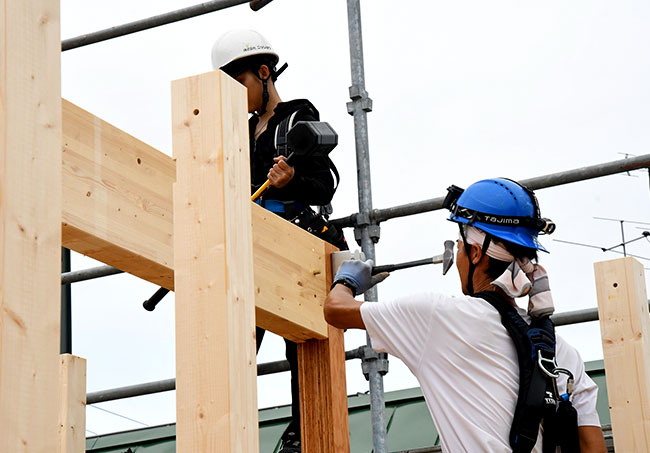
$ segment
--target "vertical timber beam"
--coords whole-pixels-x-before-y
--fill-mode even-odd
[[[59,437],[59,448],[58,453],[84,453],[86,448],[85,436],[86,388],[86,359],[69,354],[60,354],[60,382]]]
[[[345,353],[343,331],[328,325],[328,340],[310,340],[298,345],[302,448],[303,453],[346,453],[350,451],[345,366]],[[331,253],[339,249],[325,242],[327,270],[326,268],[327,287],[331,286]]]
[[[58,449],[58,389],[59,364],[61,233],[61,161],[60,25],[58,0],[0,0],[0,452],[52,452]]]
[[[644,275],[643,266],[632,257],[595,263],[595,271],[601,331],[612,428],[616,450],[633,452],[650,451],[650,321]]]
[[[177,409],[177,450],[183,452],[231,452],[254,453],[259,450],[257,407],[255,342],[255,318],[248,137],[246,92],[245,88],[219,71],[174,81],[172,85],[172,105],[173,149],[177,164],[177,177],[173,192],[176,327]]]

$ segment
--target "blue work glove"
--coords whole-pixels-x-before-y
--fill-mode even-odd
[[[352,290],[354,296],[364,293],[373,286],[387,278],[390,274],[387,272],[383,272],[376,275],[372,275],[373,261],[371,260],[364,261],[358,260],[347,260],[342,262],[335,277],[332,287],[337,284],[342,284]]]

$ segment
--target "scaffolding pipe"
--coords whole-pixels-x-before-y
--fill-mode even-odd
[[[118,274],[125,272],[111,266],[106,265],[70,272],[65,272],[61,274],[61,284],[66,285],[72,283]]]
[[[611,175],[650,167],[650,153],[645,155],[574,169],[518,181],[533,190],[542,189]],[[442,204],[445,196],[388,208],[371,210],[370,220],[374,222],[380,222],[394,218],[418,214],[442,209]],[[358,222],[358,213],[350,216],[332,220],[334,224],[341,227],[354,227]]]
[[[575,324],[599,320],[598,309],[596,308],[591,308],[589,309],[585,309],[562,313],[558,313],[551,316],[551,318],[555,326],[562,326],[566,325]]]
[[[71,284],[61,284],[61,309],[60,320],[61,324],[60,333],[60,354],[72,354],[72,303]],[[61,270],[64,275],[71,270],[71,253],[69,249],[62,247],[61,264]]]
[[[175,378],[164,380],[116,388],[89,393],[87,395],[87,404],[92,404],[121,399],[175,390]],[[597,307],[566,312],[553,314],[552,319],[556,326],[562,326],[600,320]],[[260,376],[289,371],[290,367],[288,361],[283,360],[279,361],[263,363],[257,365],[257,375]],[[365,353],[366,345],[361,347],[351,350],[345,352],[345,360],[362,359]],[[650,299],[648,305],[650,312]]]
[[[62,41],[62,51],[69,50],[127,35],[195,17],[241,4],[247,3],[251,0],[213,0],[207,2],[143,19],[68,39]],[[260,2],[264,3],[256,9],[259,9],[271,1]]]
[[[359,208],[361,215],[369,215],[372,210],[372,199],[367,119],[367,112],[372,111],[372,102],[365,89],[365,83],[360,4],[360,0],[347,0],[351,73],[351,86],[349,90],[351,101],[347,104],[348,112],[354,117],[354,122]],[[362,360],[362,368],[369,382],[372,433],[374,453],[386,453],[386,427],[383,376],[388,370],[387,354],[376,354],[372,349],[370,336],[366,334],[367,347]],[[357,225],[355,235],[366,257],[376,261],[375,250],[375,243],[378,239],[379,231],[377,226],[368,221]],[[365,301],[378,301],[377,287],[373,287],[363,295]]]
[[[175,378],[158,381],[93,392],[87,394],[87,404],[92,404],[121,399],[174,390],[175,388]],[[554,314],[551,318],[556,326],[562,326],[595,321],[599,320],[598,308],[584,309]],[[257,365],[257,375],[259,376],[289,371],[290,367],[288,361],[283,360],[279,361],[263,363]],[[345,352],[345,360],[362,359],[365,354],[366,346],[362,346],[355,349],[351,350]],[[650,312],[650,300],[648,300],[648,307]]]
[[[560,326],[595,321],[599,320],[598,308],[592,308],[588,309],[585,309],[555,314],[551,318],[553,322],[556,326]],[[650,312],[650,299],[648,302],[648,308]]]
[[[93,404],[122,399],[175,390],[175,378],[122,387],[93,392],[86,395],[86,404]],[[281,361],[263,363],[257,365],[257,375],[259,376],[289,371],[291,367],[286,359]],[[345,360],[358,359],[362,357],[364,346],[354,350],[346,351],[345,356]]]

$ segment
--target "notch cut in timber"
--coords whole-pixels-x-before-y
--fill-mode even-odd
[[[62,214],[63,246],[169,289],[174,289],[172,187],[176,177],[176,165],[172,158],[71,103],[63,100],[63,210]],[[328,331],[322,312],[322,304],[327,293],[326,268],[329,259],[324,242],[251,202],[253,241],[256,318],[256,325],[299,343],[312,338],[327,339]]]

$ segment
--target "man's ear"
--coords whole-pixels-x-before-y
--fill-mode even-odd
[[[470,249],[470,256],[469,258],[474,265],[476,265],[481,261],[483,254],[481,247],[477,244],[471,244]]]
[[[268,66],[263,64],[259,67],[258,72],[259,76],[263,79],[267,79],[269,78],[271,74],[270,70]]]

